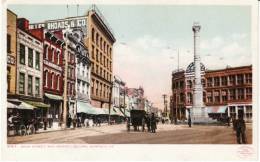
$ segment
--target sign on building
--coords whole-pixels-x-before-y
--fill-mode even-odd
[[[82,28],[82,29],[86,35],[87,29],[87,17],[85,16],[81,16],[79,17],[74,17],[62,19],[52,20],[45,21],[44,23],[37,23],[31,24],[29,25],[29,29],[35,29],[42,28],[42,27],[50,31],[61,30],[66,29],[67,25],[68,26],[73,29],[74,28]]]

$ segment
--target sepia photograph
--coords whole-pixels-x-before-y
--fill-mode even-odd
[[[186,146],[196,147],[200,146],[213,148],[230,147],[229,151],[236,149],[230,159],[253,159],[257,158],[258,128],[257,118],[258,80],[258,60],[256,40],[256,17],[255,8],[258,2],[253,0],[246,3],[239,1],[241,5],[233,3],[223,4],[198,3],[187,1],[183,3],[146,3],[125,3],[121,2],[103,3],[49,3],[40,4],[34,3],[6,3],[3,9],[5,13],[2,40],[5,46],[2,51],[6,54],[6,62],[2,69],[7,79],[2,79],[2,91],[6,91],[6,97],[2,98],[2,102],[7,103],[1,112],[3,129],[4,143],[9,149],[41,147],[59,149],[59,146],[84,148],[98,147],[109,150],[115,150],[122,147],[131,148],[135,146],[141,148],[154,147],[158,154],[160,147],[170,151],[167,147]],[[190,156],[183,159],[193,160]],[[10,159],[20,160],[14,157]],[[228,155],[223,154],[223,158]]]

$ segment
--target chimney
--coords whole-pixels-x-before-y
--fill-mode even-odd
[[[21,29],[26,31],[29,30],[29,20],[28,20],[24,18],[20,18],[18,19],[17,20],[17,27]]]

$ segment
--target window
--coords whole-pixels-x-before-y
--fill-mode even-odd
[[[243,84],[243,76],[244,75],[240,74],[238,75],[237,76],[237,84],[239,85]]]
[[[19,78],[19,92],[20,94],[24,94],[25,88],[25,74],[24,73],[20,73]]]
[[[221,84],[222,86],[226,86],[227,84],[227,77],[226,76],[222,76],[221,79]]]
[[[82,88],[82,93],[85,94],[85,83],[83,81]]]
[[[60,53],[61,52],[57,51],[57,65],[60,65]]]
[[[33,67],[33,49],[29,48],[28,49],[28,65],[29,67]]]
[[[99,36],[97,32],[96,35],[96,42],[95,42],[98,47],[99,45]]]
[[[207,92],[207,102],[209,103],[213,102],[213,99],[212,92]]]
[[[222,96],[222,102],[226,102],[227,100],[227,91],[226,90],[222,90],[221,94]]]
[[[37,50],[36,52],[36,56],[35,63],[35,68],[38,70],[40,70],[40,54]]]
[[[103,42],[102,44],[103,41],[101,36],[100,41],[100,47],[102,51],[102,46]]]
[[[212,87],[212,78],[207,78],[207,87]]]
[[[11,53],[11,35],[9,34],[7,34],[7,53]]]
[[[53,86],[54,77],[54,73],[51,73],[50,88],[53,88],[54,84]]]
[[[99,62],[99,60],[98,56],[99,52],[97,48],[96,51],[96,61]]]
[[[46,70],[45,69],[44,74],[43,83],[45,87],[47,87],[48,81],[48,71]]]
[[[192,82],[193,81],[189,80],[187,82],[187,88],[192,88]],[[174,87],[175,87],[175,86],[174,85]]]
[[[214,77],[214,86],[219,86],[220,82],[219,84],[219,77]]]
[[[248,84],[252,84],[252,75],[253,74],[249,73],[245,75],[245,82]]]
[[[236,94],[235,89],[230,89],[229,92],[229,96],[230,100],[235,100],[236,98]]]
[[[56,86],[57,90],[61,89],[59,88],[60,84],[60,78],[58,74],[57,77]]]
[[[239,88],[238,91],[238,99],[240,100],[244,99],[244,89],[243,88]]]
[[[22,44],[20,44],[20,64],[25,64],[25,46]]]
[[[94,41],[95,33],[94,28],[92,28],[92,34],[91,32],[92,38],[93,43],[95,40]]]
[[[36,77],[35,80],[35,96],[40,96],[40,78]]]
[[[30,75],[28,75],[28,95],[32,95],[32,83],[33,85],[32,80],[34,78]]]
[[[180,81],[180,88],[182,89],[184,86],[184,82],[182,81]]]
[[[248,88],[246,88],[246,98],[248,99],[252,99],[252,87]]]
[[[214,91],[214,102],[220,102],[220,96],[219,91]]]
[[[91,54],[93,60],[94,58],[94,56],[95,48],[92,44],[92,49]]]
[[[48,45],[46,43],[44,46],[44,59],[48,59]]]
[[[231,75],[230,77],[229,75],[229,85],[235,85],[236,80],[235,79],[235,75]]]
[[[96,74],[99,74],[99,68],[97,64],[96,67]]]
[[[103,59],[102,54],[100,51],[100,63],[103,65],[102,57]]]
[[[246,106],[246,118],[250,120],[251,118],[252,120],[252,106]]]

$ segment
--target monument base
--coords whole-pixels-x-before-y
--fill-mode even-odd
[[[217,121],[210,119],[212,118],[209,118],[206,107],[193,107],[191,110],[191,120],[192,124],[205,124],[214,123]]]

